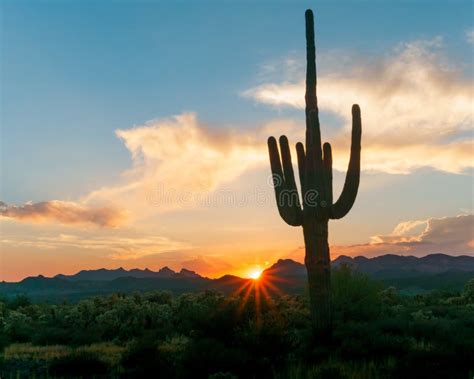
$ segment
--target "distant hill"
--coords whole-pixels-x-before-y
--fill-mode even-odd
[[[263,275],[267,275],[286,278],[305,276],[307,275],[306,271],[306,267],[302,264],[297,262],[290,259],[280,259],[273,265],[269,269],[264,270]]]
[[[252,280],[229,275],[216,279],[211,279],[201,276],[195,272],[184,268],[177,273],[166,266],[158,271],[136,269],[126,270],[122,268],[114,269],[83,270],[73,275],[58,275],[52,278],[47,278],[41,275],[34,277],[28,277],[17,283],[0,282],[0,295],[13,296],[17,294],[25,294],[36,300],[58,301],[67,300],[72,301],[91,296],[117,292],[164,290],[180,293],[205,290],[215,290],[227,293],[233,292],[253,282]],[[333,268],[344,264],[351,265],[356,270],[367,274],[408,294],[421,293],[437,289],[442,290],[460,290],[469,279],[474,278],[474,257],[464,256],[457,257],[441,254],[435,254],[420,258],[409,256],[386,255],[374,258],[341,256],[332,262]],[[270,281],[284,293],[301,293],[306,286],[306,269],[304,265],[289,259],[281,259],[262,273],[264,280]]]
[[[395,287],[407,294],[413,294],[426,292],[434,290],[443,290],[454,291],[462,289],[467,281],[474,277],[474,257],[468,256],[451,256],[443,254],[432,254],[420,258],[412,256],[403,256],[388,254],[379,257],[369,258],[361,256],[355,257],[341,256],[332,261],[332,267],[338,267],[342,265],[350,265],[357,271],[368,274],[373,278]],[[264,271],[263,275],[279,278],[285,289],[290,292],[298,292],[304,287],[306,278],[306,269],[304,265],[289,259],[281,259]]]
[[[432,254],[420,258],[412,256],[403,256],[389,254],[378,257],[370,258],[361,256],[351,257],[342,255],[337,258],[331,263],[332,267],[337,267],[343,264],[350,265],[358,271],[370,274],[375,277],[385,278],[393,276],[395,277],[406,276],[417,276],[421,274],[437,274],[454,271],[469,272],[474,272],[474,257],[468,256],[451,256],[443,254]],[[273,275],[287,277],[302,276],[306,276],[306,270],[304,265],[289,259],[281,259],[263,272]]]
[[[126,270],[121,267],[117,269],[111,269],[83,270],[73,275],[64,275],[60,274],[55,276],[55,278],[62,279],[75,282],[80,281],[108,281],[126,277],[139,278],[201,278],[201,276],[194,272],[183,268],[180,272],[175,272],[166,266],[157,271],[152,271],[147,268],[143,270],[137,269]]]
[[[433,274],[439,274],[452,271],[469,272],[474,272],[474,257],[468,256],[452,256],[444,254],[432,254],[420,258],[412,256],[403,256],[389,254],[372,258],[360,256],[353,258],[346,256],[341,256],[334,260],[332,264],[336,267],[342,264],[347,264],[351,265],[356,269],[362,272],[368,273],[377,278],[406,277]]]

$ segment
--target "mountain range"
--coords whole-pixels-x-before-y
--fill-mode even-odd
[[[157,271],[136,269],[126,270],[122,268],[114,269],[83,270],[73,275],[58,274],[50,279],[41,275],[27,278],[15,283],[0,282],[0,295],[9,296],[20,294],[25,294],[34,299],[55,301],[72,300],[106,293],[158,290],[166,290],[178,293],[203,290],[218,290],[226,293],[234,291],[253,280],[230,275],[214,279],[206,278],[193,271],[184,268],[177,273],[166,266]],[[432,254],[421,258],[388,254],[373,258],[340,256],[332,262],[332,266],[350,265],[356,270],[367,274],[374,278],[408,293],[418,293],[435,289],[460,290],[469,279],[474,278],[474,256],[451,256],[443,254]],[[294,293],[303,291],[306,284],[306,269],[304,265],[290,259],[281,259],[262,273],[263,278],[273,279],[283,292]]]
[[[121,267],[117,269],[110,270],[105,268],[94,270],[83,270],[73,275],[66,275],[60,274],[55,276],[55,278],[67,280],[75,282],[80,281],[108,281],[123,277],[144,278],[167,278],[172,279],[195,278],[201,278],[201,276],[195,272],[184,268],[180,272],[176,272],[166,266],[157,271],[152,271],[147,268],[143,270],[137,269],[126,270]]]

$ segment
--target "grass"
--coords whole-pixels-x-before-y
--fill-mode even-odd
[[[290,367],[283,372],[274,372],[274,379],[379,379],[384,378],[383,372],[389,372],[395,365],[395,358],[390,358],[381,362],[369,361],[364,362],[348,361],[343,361],[336,359],[330,359],[326,362],[316,366],[306,366],[301,363]]]
[[[16,360],[23,361],[45,361],[47,362],[58,358],[62,358],[77,353],[89,353],[100,357],[101,360],[111,366],[118,364],[122,355],[126,348],[110,343],[99,343],[82,346],[75,348],[63,345],[36,346],[29,343],[16,343],[9,346],[4,349],[3,358],[5,362]]]
[[[67,346],[60,345],[40,346],[35,346],[30,343],[15,343],[5,348],[3,356],[5,361],[14,360],[35,360],[48,361],[70,355],[73,349]]]

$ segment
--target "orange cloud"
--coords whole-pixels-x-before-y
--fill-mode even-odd
[[[63,251],[69,251],[86,250],[98,252],[104,254],[105,258],[112,260],[134,261],[149,256],[158,256],[163,253],[169,253],[183,251],[190,248],[190,244],[179,241],[177,241],[161,236],[155,236],[144,234],[139,234],[121,230],[110,233],[100,236],[95,235],[94,231],[85,232],[80,235],[66,234],[62,233],[50,235],[30,236],[13,237],[0,239],[0,243],[6,246],[13,247],[22,247],[46,250],[50,250],[59,249]]]
[[[125,218],[125,213],[114,208],[108,207],[101,207],[97,208],[86,206],[72,202],[54,200],[35,203],[28,202],[22,205],[9,205],[0,201],[0,216],[11,219],[36,222],[58,222],[64,224],[91,224],[103,227],[115,227],[122,223]]]

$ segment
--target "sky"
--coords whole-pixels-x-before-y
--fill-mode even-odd
[[[1,5],[0,33],[1,45],[0,280],[15,281],[33,275],[71,274],[87,268],[187,268],[213,278],[228,273],[245,276],[257,268],[263,269],[281,258],[304,259],[302,229],[289,226],[280,219],[273,196],[266,143],[268,136],[286,134],[292,146],[304,139],[304,90],[305,56],[304,11],[311,7],[315,14],[319,101],[323,140],[333,143],[335,197],[342,186],[349,156],[351,104],[359,103],[362,111],[362,172],[358,198],[347,217],[330,223],[331,255],[374,256],[389,253],[420,256],[435,253],[474,255],[473,180],[474,9],[471,1],[259,1],[175,1],[3,1]]]

